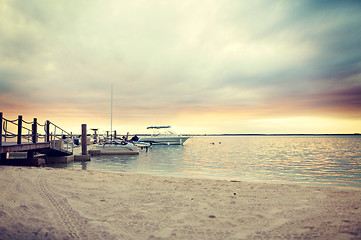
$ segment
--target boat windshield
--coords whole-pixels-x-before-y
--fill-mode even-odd
[[[152,136],[163,135],[180,135],[178,134],[169,128],[172,128],[169,126],[152,126],[154,127],[149,127],[146,129],[152,129],[153,131]]]
[[[160,129],[171,128],[171,126],[149,126],[151,127],[147,127],[147,129]]]

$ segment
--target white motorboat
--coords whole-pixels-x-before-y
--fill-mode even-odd
[[[176,133],[170,129],[172,127],[168,126],[151,126],[146,129],[150,129],[154,131],[150,136],[141,136],[139,140],[141,142],[145,142],[149,143],[153,145],[183,145],[186,140],[190,138],[191,137],[181,135]]]
[[[105,142],[96,146],[96,149],[99,150],[108,151],[106,150],[113,151],[118,151],[116,150],[123,151],[127,150],[132,151],[137,151],[145,149],[148,150],[148,147],[150,147],[150,143],[141,142],[129,141],[116,139],[116,140]]]
[[[107,142],[97,145],[96,148],[97,150],[114,151],[118,151],[116,150],[123,151],[127,151],[125,150],[132,151],[139,151],[138,147],[135,143],[127,141],[115,140]]]

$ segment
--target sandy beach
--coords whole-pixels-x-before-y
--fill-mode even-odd
[[[0,239],[361,239],[361,191],[329,187],[255,183],[233,181],[163,177],[145,175],[45,168],[0,166]]]

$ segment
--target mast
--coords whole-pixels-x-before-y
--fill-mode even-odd
[[[111,132],[110,130],[111,136],[111,142],[113,140],[113,136],[112,125],[112,115],[113,101],[113,85],[111,82]]]

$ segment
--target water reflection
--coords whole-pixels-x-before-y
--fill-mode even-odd
[[[81,169],[83,170],[87,170],[87,167],[88,163],[86,162],[81,162]]]

